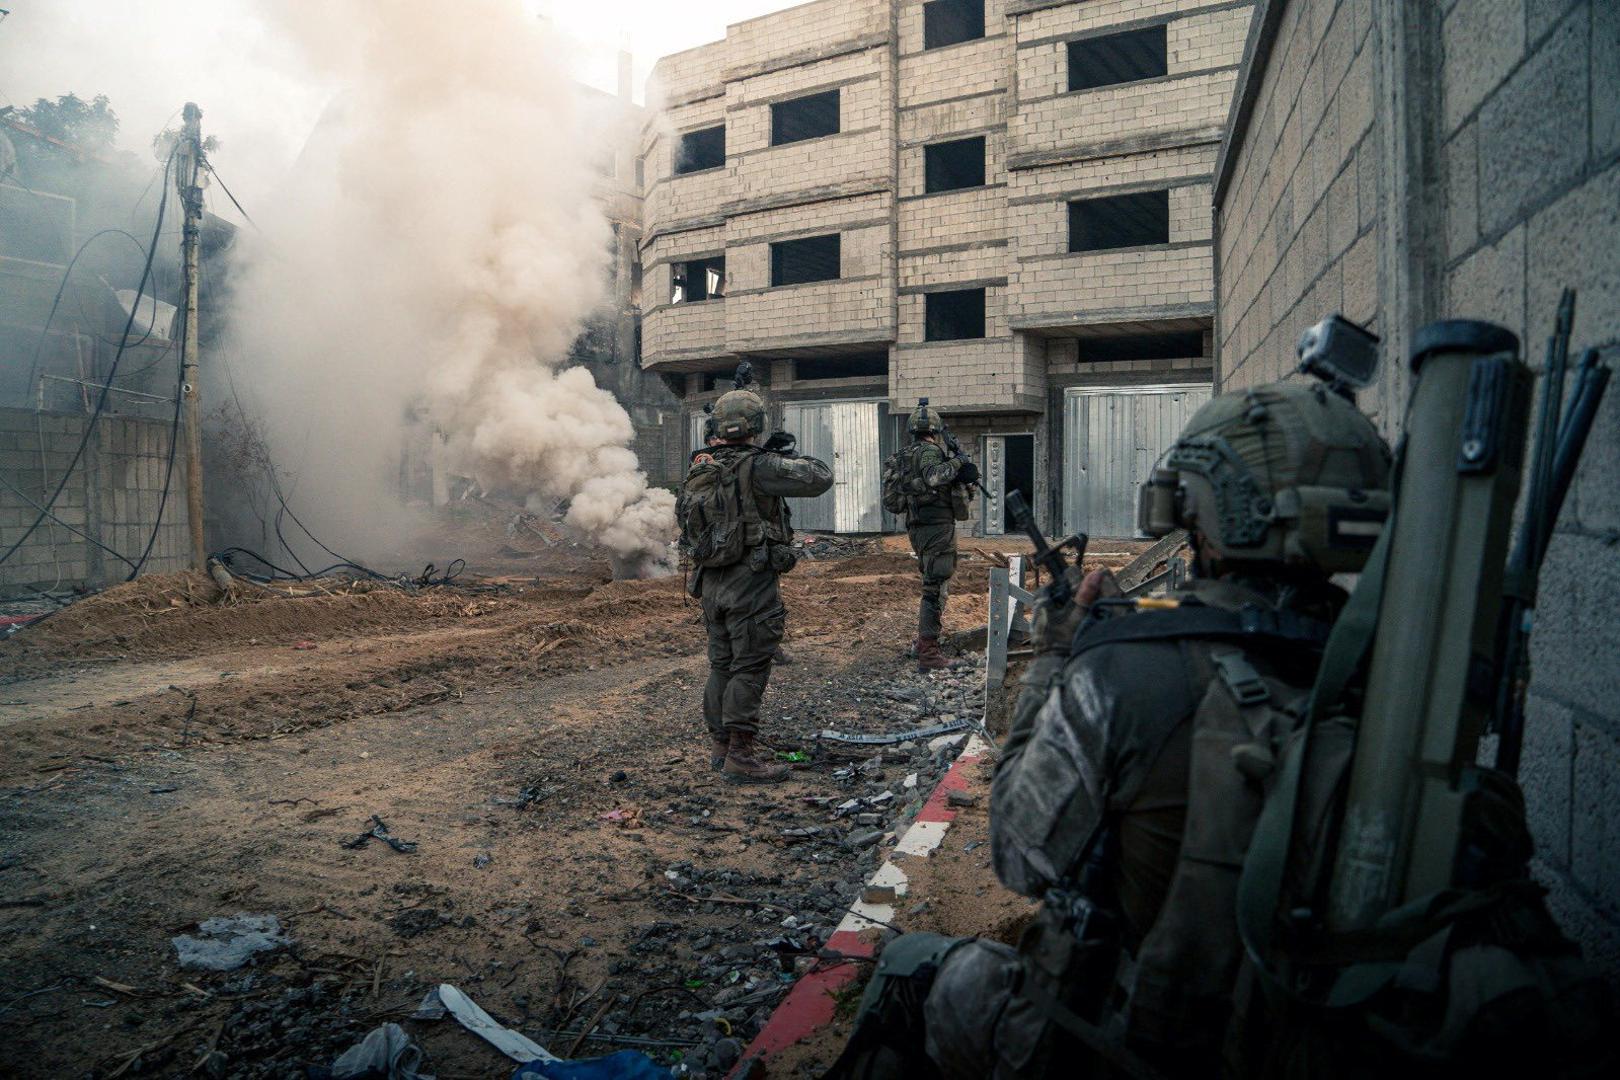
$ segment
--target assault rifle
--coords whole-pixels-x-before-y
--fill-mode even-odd
[[[1088,536],[1082,533],[1069,536],[1054,546],[1050,545],[1034,520],[1032,512],[1019,490],[1015,489],[1006,494],[1006,504],[1016,526],[1029,537],[1034,548],[1034,557],[1038,565],[1046,569],[1051,579],[1044,592],[1052,608],[1063,608],[1073,599],[1066,575],[1069,564],[1064,552],[1070,549],[1074,550],[1076,566],[1082,561],[1088,544]]]

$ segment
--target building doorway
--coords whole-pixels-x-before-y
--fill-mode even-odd
[[[981,499],[983,530],[986,536],[1004,535],[1017,531],[1006,504],[1006,494],[1017,490],[1029,506],[1035,506],[1034,434],[986,435],[982,474]]]

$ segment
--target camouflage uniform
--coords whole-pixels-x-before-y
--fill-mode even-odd
[[[753,548],[742,561],[726,567],[698,571],[707,636],[710,671],[704,697],[704,717],[711,734],[719,739],[733,732],[754,733],[775,650],[782,637],[786,615],[778,587],[779,569],[773,567],[770,544]],[[755,455],[751,472],[753,493],[764,521],[781,521],[787,511],[781,500],[790,497],[813,497],[826,491],[833,483],[830,466],[812,457],[788,457],[745,445],[723,445],[708,451],[721,465],[740,455]]]
[[[911,498],[907,518],[908,539],[917,558],[923,585],[918,618],[918,633],[920,638],[937,639],[940,633],[949,579],[953,576],[957,557],[955,516],[951,494],[960,466],[960,459],[948,458],[941,446],[919,439],[908,451],[908,476],[918,479],[928,494]]]
[[[1064,664],[1044,694],[1028,689],[994,775],[990,810],[992,859],[1001,882],[1024,895],[1040,897],[1057,888],[1073,888],[1093,838],[1106,820],[1114,836],[1100,886],[1120,914],[1126,946],[1140,945],[1163,907],[1180,852],[1188,798],[1193,715],[1217,674],[1211,656],[1221,645],[1196,639],[1107,643]],[[977,939],[954,950],[939,972],[925,1007],[928,1052],[947,1078],[1031,1076],[1068,1072],[1085,1049],[1050,1018],[1047,1009],[1024,992],[1026,957],[1007,945]],[[1212,1076],[1233,970],[1188,970],[1186,956],[1136,958],[1134,991],[1171,985],[1195,1000],[1189,1010],[1210,1020],[1198,1030],[1159,1031],[1150,1011],[1125,1016],[1127,1041],[1174,1072],[1179,1065]],[[1245,605],[1330,617],[1338,597],[1319,593],[1316,610],[1305,612],[1296,592],[1279,609],[1275,584],[1226,581],[1191,581],[1177,594],[1216,608],[1238,610]],[[1309,686],[1315,666],[1291,655],[1272,657],[1246,650],[1251,665],[1292,685]],[[1050,904],[1037,916],[1037,927],[1062,934]]]

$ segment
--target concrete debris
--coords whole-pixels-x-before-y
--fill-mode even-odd
[[[231,917],[214,917],[199,923],[197,936],[181,935],[170,939],[177,952],[180,966],[218,971],[229,971],[239,968],[255,955],[291,944],[291,939],[283,935],[280,921],[273,915],[239,914]]]

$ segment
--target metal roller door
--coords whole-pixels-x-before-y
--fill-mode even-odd
[[[785,403],[782,427],[797,436],[799,453],[822,459],[834,469],[834,487],[818,498],[790,500],[794,525],[798,529],[845,533],[880,532],[884,527],[880,496],[884,402],[858,401]]]

